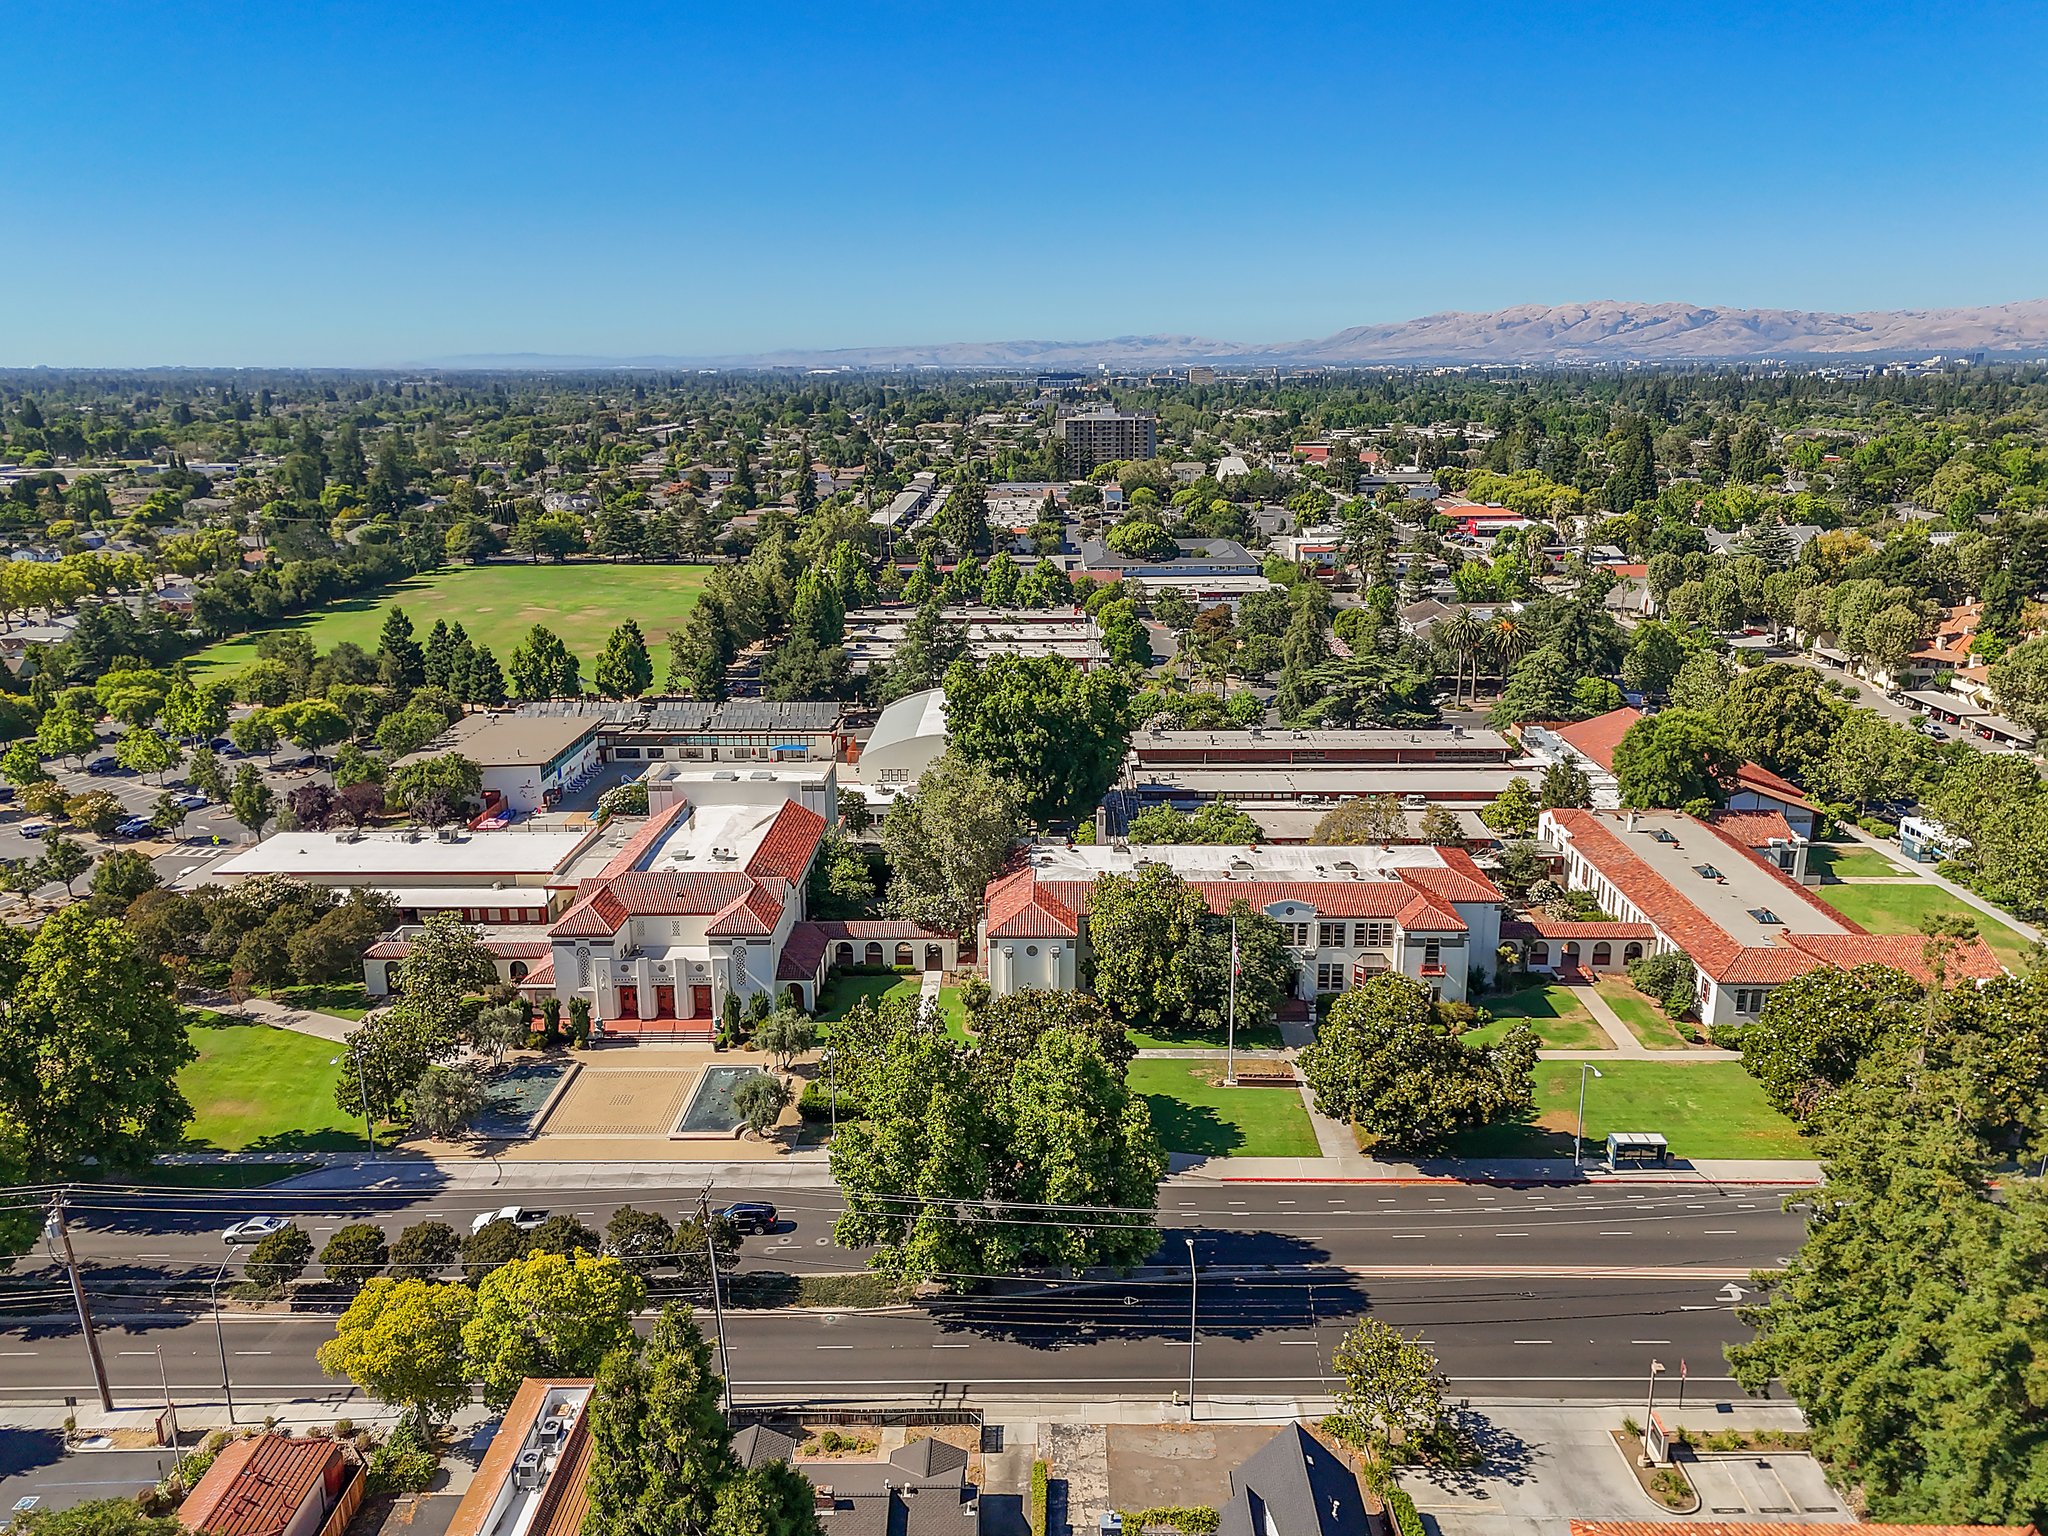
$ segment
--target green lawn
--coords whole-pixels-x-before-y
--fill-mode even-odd
[[[310,985],[279,988],[270,994],[273,1000],[290,1007],[323,1013],[359,1022],[373,1005],[362,982],[322,985]]]
[[[1674,1158],[1776,1158],[1813,1156],[1810,1144],[1766,1102],[1759,1086],[1739,1062],[1684,1064],[1614,1060],[1597,1065],[1602,1077],[1586,1079],[1586,1134],[1589,1147],[1597,1147],[1610,1131],[1654,1132],[1666,1136]],[[1576,1120],[1581,1073],[1578,1063],[1545,1060],[1534,1069],[1535,1109],[1530,1121],[1485,1127],[1461,1137],[1452,1150],[1458,1155],[1481,1157],[1569,1155]]]
[[[1936,914],[1963,916],[1976,923],[1980,934],[2004,964],[2018,969],[2030,946],[2018,933],[1972,908],[1967,907],[1936,885],[1922,884],[1863,884],[1831,885],[1818,888],[1815,893],[1826,903],[1873,933],[1909,933],[1918,931],[1923,918]]]
[[[902,997],[914,1003],[922,989],[919,977],[894,974],[835,974],[828,978],[815,1016],[819,1023],[826,1026],[840,1018],[860,999],[867,998],[878,1003],[886,997]],[[964,1005],[958,987],[941,986],[938,997],[940,1016],[949,1037],[964,1043],[969,1040]],[[829,1028],[822,1031],[829,1037]]]
[[[1809,868],[1816,873],[1846,879],[1900,877],[1912,872],[1883,854],[1855,844],[1830,845],[1816,843],[1810,847],[1808,855]]]
[[[1224,1087],[1219,1081],[1222,1064],[1161,1058],[1142,1058],[1132,1062],[1127,1076],[1131,1088],[1147,1097],[1156,1131],[1167,1151],[1216,1156],[1317,1156],[1320,1147],[1298,1092],[1288,1087]]]
[[[1576,997],[1562,986],[1539,986],[1484,1000],[1479,1004],[1495,1015],[1494,1023],[1465,1033],[1461,1038],[1471,1046],[1493,1045],[1513,1026],[1524,1023],[1536,1033],[1544,1049],[1607,1049],[1611,1044]]]
[[[1129,1029],[1126,1035],[1139,1049],[1225,1049],[1226,1031],[1220,1029],[1213,1033],[1189,1031],[1176,1034]],[[1279,1049],[1283,1043],[1278,1022],[1270,1019],[1253,1024],[1241,1019],[1235,1032],[1235,1045],[1242,1049]]]
[[[1652,1002],[1625,980],[1614,978],[1604,978],[1595,983],[1596,988],[1642,1045],[1649,1049],[1666,1050],[1682,1050],[1691,1043],[1687,1035]]]
[[[208,1015],[188,1023],[188,1035],[200,1055],[178,1073],[178,1085],[195,1111],[184,1142],[187,1150],[348,1150],[362,1147],[361,1122],[343,1114],[333,1096],[340,1069],[328,1064],[341,1050],[333,1041],[265,1025]]]
[[[657,656],[657,675],[662,664],[659,646],[695,602],[709,567],[581,563],[565,565],[493,565],[454,568],[408,579],[374,594],[349,599],[276,627],[302,629],[321,652],[344,640],[375,651],[386,610],[401,606],[414,623],[416,638],[423,641],[436,618],[461,623],[472,640],[488,644],[502,667],[534,623],[546,624],[582,661],[586,681],[609,632],[627,616],[636,619]],[[191,670],[238,669],[255,659],[258,635],[252,634],[205,648],[190,659]]]

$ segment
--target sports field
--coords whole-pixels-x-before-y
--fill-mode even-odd
[[[542,623],[554,631],[583,664],[586,679],[610,631],[627,617],[636,619],[655,654],[657,678],[663,669],[662,644],[695,602],[709,568],[704,566],[579,563],[529,565],[495,564],[438,571],[398,583],[375,595],[349,599],[274,627],[303,630],[320,652],[347,640],[374,652],[387,609],[401,606],[413,621],[416,638],[423,641],[436,618],[461,623],[471,639],[489,645],[502,667],[533,625]],[[192,658],[192,670],[238,669],[256,658],[257,633],[207,647]]]

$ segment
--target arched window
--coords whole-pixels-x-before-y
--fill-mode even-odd
[[[902,966],[910,966],[913,962],[912,946],[907,942],[899,942],[895,949],[895,964]]]
[[[879,942],[871,941],[865,947],[865,963],[878,966],[882,964],[884,959],[883,947]]]
[[[1643,957],[1643,946],[1640,942],[1632,941],[1625,945],[1623,956],[1625,963],[1633,962]]]
[[[1612,962],[1612,952],[1610,943],[1606,941],[1599,941],[1594,945],[1592,953],[1592,965],[1597,968],[1610,966]]]
[[[1528,963],[1533,966],[1548,965],[1550,960],[1549,946],[1546,941],[1538,939],[1530,942],[1528,948]]]
[[[524,961],[515,960],[510,963],[508,970],[510,980],[516,984],[524,981],[529,973],[529,968]]]
[[[854,963],[854,950],[851,943],[842,941],[836,945],[834,953],[834,965],[839,966],[846,966]]]
[[[929,971],[935,971],[944,969],[943,952],[943,947],[936,944],[926,944],[925,949],[924,968]]]

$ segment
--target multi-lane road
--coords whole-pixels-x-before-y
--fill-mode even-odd
[[[1732,1396],[1720,1347],[1745,1333],[1732,1308],[1750,1294],[1749,1271],[1780,1265],[1802,1238],[1801,1217],[1783,1210],[1781,1190],[1664,1184],[1529,1188],[1363,1184],[1239,1185],[1169,1181],[1161,1193],[1162,1244],[1154,1267],[1131,1280],[1097,1284],[1021,1283],[879,1311],[730,1311],[725,1344],[740,1398],[951,1401],[1002,1396],[1164,1397],[1187,1384],[1192,1301],[1197,1389],[1204,1395],[1316,1396],[1330,1389],[1331,1352],[1350,1324],[1368,1311],[1427,1341],[1461,1395],[1631,1400],[1652,1356],[1685,1368],[1698,1398]],[[104,1322],[103,1347],[117,1399],[140,1407],[161,1399],[158,1350],[178,1398],[220,1400],[222,1346],[236,1390],[251,1400],[347,1392],[321,1374],[312,1356],[332,1327],[332,1316],[225,1313],[217,1335],[203,1289],[227,1254],[219,1229],[252,1209],[297,1217],[319,1241],[347,1220],[375,1220],[392,1236],[412,1221],[440,1218],[465,1231],[475,1213],[516,1202],[574,1214],[597,1226],[621,1203],[681,1212],[696,1191],[508,1189],[420,1195],[298,1193],[82,1195],[72,1204],[74,1239]],[[39,1316],[0,1321],[0,1404],[90,1397],[92,1379],[76,1326],[58,1319],[61,1273],[47,1266],[20,1271],[19,1284],[47,1287]],[[745,1240],[741,1268],[818,1274],[858,1269],[861,1259],[832,1242],[837,1197],[828,1189],[733,1190],[715,1190],[718,1201],[761,1192],[781,1209],[779,1230]],[[1200,1275],[1191,1298],[1187,1240]]]

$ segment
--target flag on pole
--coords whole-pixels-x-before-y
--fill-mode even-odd
[[[1241,962],[1237,926],[1233,920],[1231,944],[1231,964],[1233,976],[1241,976]]]

